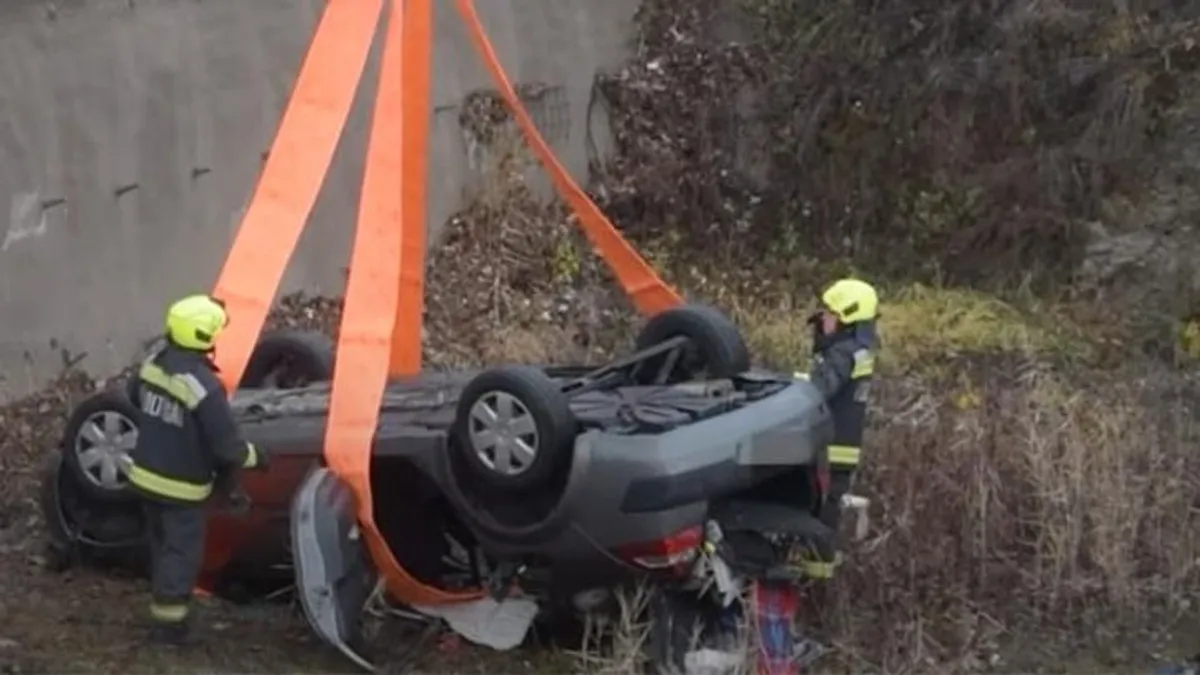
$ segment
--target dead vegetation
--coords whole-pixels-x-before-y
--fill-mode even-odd
[[[1187,101],[1181,94],[1200,64],[1195,17],[1176,3],[1078,3],[1067,0],[1004,2],[905,2],[761,0],[687,2],[658,0],[643,4],[637,61],[597,83],[614,114],[619,158],[597,169],[604,175],[600,195],[623,226],[642,235],[683,237],[694,242],[721,240],[734,260],[772,250],[784,268],[801,257],[848,258],[875,271],[910,279],[1011,283],[1029,278],[1046,282],[1069,280],[1083,241],[1078,225],[1095,217],[1108,197],[1139,194],[1158,167],[1153,154]]]
[[[1195,500],[1200,493],[1200,457],[1196,457],[1197,427],[1191,412],[1200,389],[1174,374],[1127,369],[1105,374],[1058,369],[1026,351],[1017,354],[951,357],[932,375],[887,376],[877,390],[868,458],[859,488],[873,499],[874,535],[853,549],[825,613],[825,627],[843,653],[887,672],[937,667],[959,672],[999,666],[1025,668],[1072,653],[1090,653],[1103,660],[1112,640],[1145,655],[1161,649],[1171,619],[1195,610],[1199,521]],[[1014,641],[1021,650],[1045,650],[1030,661],[1012,664]],[[1129,666],[1118,658],[1102,667]]]
[[[430,255],[427,284],[427,356],[434,364],[459,366],[508,359],[541,364],[556,360],[591,362],[605,354],[605,345],[596,342],[596,333],[609,333],[628,322],[618,290],[605,280],[598,260],[577,247],[580,236],[567,210],[556,202],[548,204],[537,198],[528,183],[531,171],[537,170],[519,135],[506,123],[488,133],[480,155],[482,179],[471,206],[451,219],[447,227],[445,243]]]

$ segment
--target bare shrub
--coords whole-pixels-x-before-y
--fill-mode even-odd
[[[597,83],[614,112],[618,155],[604,166],[598,194],[624,227],[644,237],[674,236],[702,246],[724,241],[723,254],[740,265],[770,257],[786,268],[799,256],[846,257],[907,279],[946,277],[959,281],[1064,281],[1081,253],[1080,223],[1096,217],[1105,199],[1115,194],[1135,195],[1149,187],[1158,143],[1170,125],[1182,81],[1194,68],[1194,16],[1162,3],[1082,5],[1068,2],[923,2],[886,3],[785,0],[702,1],[653,0],[642,5],[636,62]]]
[[[876,535],[853,550],[839,582],[830,620],[840,645],[888,671],[920,663],[980,663],[1002,633],[1036,626],[1076,627],[1085,621],[1090,630],[1135,626],[1145,619],[1179,611],[1197,592],[1196,546],[1200,525],[1191,503],[1200,492],[1195,423],[1168,412],[1180,403],[1180,393],[1130,372],[1085,385],[1045,368],[1000,360],[976,371],[971,381],[944,382],[938,390],[914,381],[885,381],[876,409],[860,488],[874,500]]]
[[[527,183],[533,163],[519,134],[500,117],[498,122],[489,117],[499,128],[487,132],[480,186],[467,207],[448,222],[445,242],[429,257],[427,282],[428,332],[426,350],[431,362],[444,365],[461,365],[510,360],[521,362],[587,362],[609,352],[623,334],[628,322],[625,302],[561,203],[540,201]]]

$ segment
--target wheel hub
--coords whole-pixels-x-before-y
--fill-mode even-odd
[[[85,477],[93,484],[107,490],[122,490],[127,483],[127,474],[132,462],[131,453],[137,441],[137,428],[127,416],[115,411],[102,411],[92,415],[82,424],[75,438],[74,449]]]
[[[514,395],[501,391],[493,391],[480,396],[470,409],[469,422],[469,436],[473,450],[480,461],[495,472],[510,476],[522,473],[532,465],[539,451],[539,438],[535,421],[527,406]]]

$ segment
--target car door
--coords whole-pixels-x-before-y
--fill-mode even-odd
[[[307,476],[293,499],[291,515],[291,540],[298,593],[307,619],[318,635],[363,668],[374,671],[373,665],[362,654],[361,616],[363,608],[376,586],[377,576],[372,566],[356,517],[356,499],[349,486],[326,467],[318,467]]]

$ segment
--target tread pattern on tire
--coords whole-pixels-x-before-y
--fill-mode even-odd
[[[288,329],[282,329],[265,333],[256,345],[247,364],[240,386],[244,388],[260,388],[263,380],[273,364],[281,358],[290,357],[305,373],[305,377],[312,382],[324,382],[332,379],[335,356],[335,350],[332,340],[322,332]]]
[[[750,366],[749,350],[738,328],[725,314],[710,306],[699,304],[688,304],[668,310],[651,318],[638,335],[636,345],[639,350],[646,349],[671,338],[682,335],[692,340],[705,360],[710,376],[718,378],[728,377],[747,371]]]

